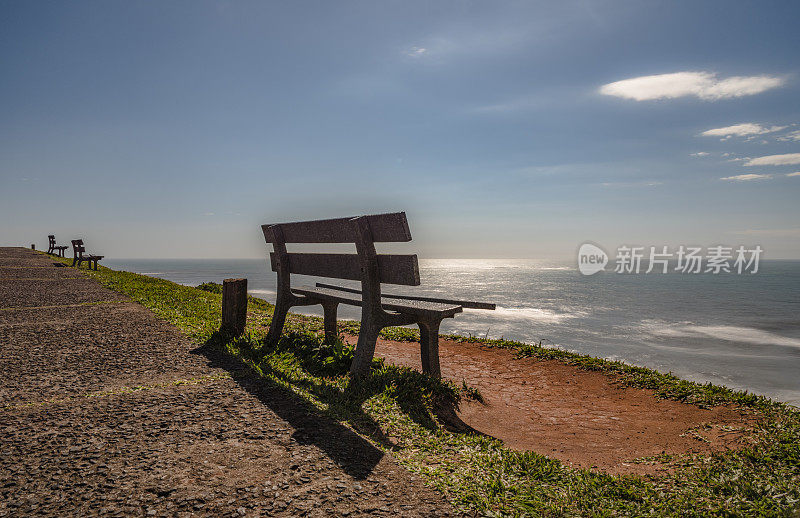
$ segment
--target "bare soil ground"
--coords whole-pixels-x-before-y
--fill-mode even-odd
[[[445,516],[456,514],[447,502],[363,438],[338,423],[323,418],[291,394],[263,379],[253,379],[239,363],[206,348],[197,349],[173,327],[157,319],[152,313],[72,269],[59,267],[49,257],[20,248],[0,248],[0,517],[7,516],[358,516],[366,515]]]
[[[461,421],[475,430],[502,440],[509,447],[520,450],[532,450],[576,467],[595,468],[614,474],[655,474],[666,469],[660,462],[633,462],[639,459],[663,454],[705,453],[741,447],[747,442],[748,430],[754,423],[752,417],[730,407],[703,409],[693,405],[657,399],[650,390],[621,387],[604,374],[582,370],[554,360],[543,361],[530,358],[515,359],[513,351],[474,344],[440,340],[440,356],[443,376],[479,389],[485,402],[468,401],[462,403],[457,414]],[[375,353],[395,364],[421,369],[419,345],[415,343],[390,341],[381,339]],[[351,336],[346,339],[355,342],[358,338]]]

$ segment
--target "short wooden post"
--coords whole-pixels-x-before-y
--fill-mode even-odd
[[[31,249],[34,250],[35,250],[35,244],[31,244]]]
[[[222,307],[222,330],[231,333],[236,336],[243,334],[246,326],[247,300],[247,279],[242,278],[240,279],[224,279],[223,284]]]

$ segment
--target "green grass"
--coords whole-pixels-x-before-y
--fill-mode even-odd
[[[664,373],[532,344],[451,336],[447,338],[515,350],[518,356],[559,361],[582,369],[601,372],[622,385],[653,389],[654,396],[704,407],[730,404],[759,417],[750,437],[751,445],[741,450],[707,455],[656,456],[639,462],[659,462],[672,468],[660,477],[612,476],[599,472],[573,469],[537,453],[512,451],[497,440],[480,435],[447,431],[437,416],[467,398],[480,399],[480,393],[465,385],[431,378],[412,370],[374,361],[369,377],[353,380],[346,374],[354,349],[341,342],[330,345],[322,344],[322,319],[290,315],[284,335],[276,345],[264,341],[273,306],[258,299],[250,299],[247,334],[234,340],[216,332],[220,324],[221,296],[217,287],[207,283],[202,290],[130,273],[103,269],[88,274],[112,289],[128,295],[200,343],[220,347],[239,358],[257,374],[294,392],[325,414],[345,424],[394,456],[404,467],[441,491],[457,507],[478,515],[545,516],[800,516],[800,413],[792,407],[758,396],[709,384],[692,383]],[[386,329],[383,336],[397,340],[416,340],[416,331],[403,328]],[[358,322],[341,322],[342,332],[358,333]]]

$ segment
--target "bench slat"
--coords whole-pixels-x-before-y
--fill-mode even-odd
[[[435,316],[442,318],[452,317],[457,313],[462,312],[462,306],[424,301],[405,301],[388,298],[382,298],[381,305],[385,310],[427,318]],[[290,289],[295,293],[307,296],[314,299],[324,299],[361,307],[362,301],[359,295],[326,288],[300,287]]]
[[[352,280],[361,280],[362,274],[358,254],[288,253],[289,273]],[[418,261],[416,255],[380,254],[377,257],[381,283],[416,286],[420,284]],[[278,261],[277,255],[272,251],[270,258],[272,271],[277,271]]]
[[[465,301],[450,299],[404,295],[382,293],[383,297],[394,299],[411,300],[415,300],[440,303],[457,305],[467,309],[474,309],[495,310],[497,305],[490,303],[471,301]],[[353,288],[331,285],[324,283],[316,283],[317,287],[337,290],[357,294],[362,294],[361,290]]]
[[[280,224],[284,239],[286,243],[353,243],[356,237],[350,222],[352,217],[285,223]],[[372,237],[375,242],[407,242],[412,240],[405,212],[367,215],[372,233]],[[268,225],[261,225],[267,243],[274,243],[274,239]]]

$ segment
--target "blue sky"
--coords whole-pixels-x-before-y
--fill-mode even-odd
[[[612,250],[619,245],[762,245],[765,258],[800,258],[800,203],[800,126],[800,4],[793,2],[261,2],[0,2],[0,245],[43,243],[53,231],[62,243],[81,235],[92,249],[114,257],[259,257],[265,252],[260,223],[406,210],[415,241],[403,248],[426,257],[572,258],[580,243],[590,240]]]

